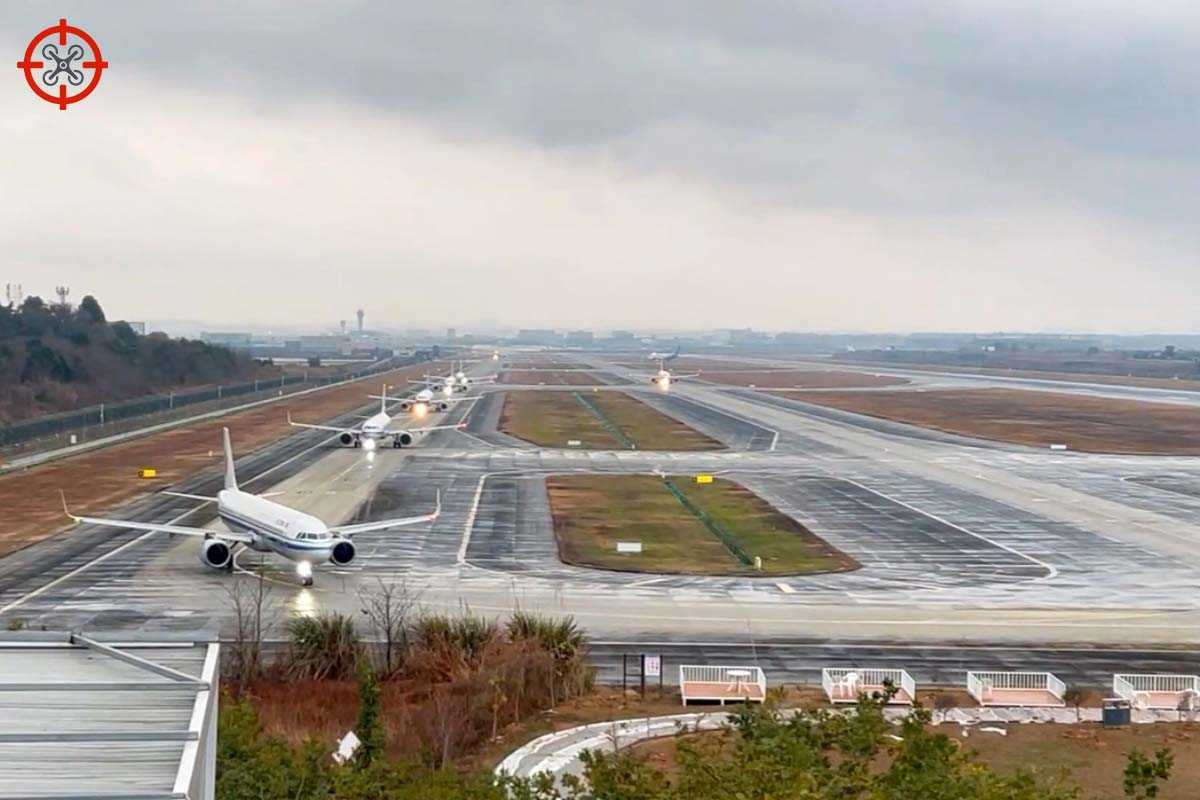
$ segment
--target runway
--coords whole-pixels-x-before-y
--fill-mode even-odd
[[[484,400],[448,415],[451,423],[467,416],[464,430],[435,432],[412,449],[366,453],[325,444],[320,434],[300,433],[239,461],[239,475],[258,476],[251,489],[288,491],[282,500],[334,523],[425,511],[440,489],[444,514],[434,523],[358,537],[359,557],[347,569],[320,569],[313,589],[299,588],[286,562],[268,557],[263,562],[275,599],[293,613],[357,612],[357,590],[378,580],[405,579],[427,607],[502,615],[516,608],[574,615],[598,643],[596,661],[605,671],[619,648],[653,642],[679,659],[771,659],[772,669],[808,677],[829,659],[879,658],[936,675],[999,663],[1047,663],[1090,679],[1113,669],[1183,668],[1196,662],[1200,616],[1200,494],[1200,470],[1194,459],[1055,453],[941,435],[776,398],[750,390],[683,382],[664,395],[632,370],[589,358],[580,363],[605,381],[725,443],[723,451],[688,453],[544,450],[496,431],[504,386],[483,387]],[[546,475],[567,472],[651,473],[715,472],[739,481],[864,565],[856,572],[786,578],[737,578],[642,575],[572,567],[558,560],[543,483]],[[229,618],[222,587],[245,576],[218,574],[200,565],[194,542],[87,528],[72,530],[0,561],[0,616],[54,628],[168,630],[220,625]],[[194,502],[155,496],[115,513],[164,522],[187,511]],[[179,490],[202,494],[214,490],[216,475],[205,475]],[[212,514],[201,507],[184,519],[202,525]],[[249,567],[258,557],[246,553],[238,562]]]

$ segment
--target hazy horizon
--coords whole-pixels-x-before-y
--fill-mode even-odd
[[[378,328],[470,329],[473,318],[512,328],[734,328],[841,333],[941,331],[1182,334],[1199,330],[1190,301],[1200,287],[1198,120],[1200,9],[1172,1],[1145,8],[1116,3],[785,3],[435,4],[134,3],[117,2],[10,3],[0,9],[0,41],[15,63],[31,35],[64,16],[96,35],[111,66],[94,95],[64,112],[32,96],[16,68],[0,84],[6,157],[0,165],[0,280],[51,298],[56,283],[99,298],[111,318],[200,321],[215,329],[244,325],[331,328],[360,306]]]

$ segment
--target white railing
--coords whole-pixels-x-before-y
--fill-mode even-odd
[[[903,700],[912,701],[916,695],[916,682],[906,670],[885,668],[824,668],[822,672],[822,685],[828,698],[833,702],[854,702],[861,692],[881,690],[885,685],[890,684],[903,691],[906,696]]]
[[[1180,699],[1188,697],[1192,703],[1200,701],[1200,676],[1190,675],[1148,674],[1115,674],[1113,678],[1113,694],[1129,701],[1137,708],[1178,708]],[[1155,698],[1154,695],[1178,695],[1178,698]]]
[[[967,688],[972,697],[982,704],[991,703],[995,698],[992,692],[1009,690],[1020,691],[1046,691],[1061,701],[1066,690],[1066,684],[1050,672],[967,672]]]
[[[1148,674],[1116,674],[1113,678],[1113,690],[1115,695],[1128,699],[1133,692],[1174,693],[1179,693],[1191,691],[1200,693],[1200,676],[1192,675]]]
[[[730,687],[741,686],[745,687],[756,686],[759,690],[758,700],[766,696],[766,679],[763,670],[756,666],[730,666],[680,665],[679,670],[679,677],[682,700],[686,704],[689,699],[723,699],[726,693],[712,693],[711,696],[701,691],[688,695],[687,684],[714,684]]]

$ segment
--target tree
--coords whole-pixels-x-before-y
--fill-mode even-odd
[[[1156,751],[1152,760],[1135,748],[1128,754],[1123,783],[1125,796],[1137,800],[1146,800],[1157,797],[1160,789],[1159,784],[1169,779],[1175,758],[1169,749],[1164,748]]]
[[[390,676],[399,665],[399,654],[407,650],[410,621],[420,595],[412,590],[404,580],[393,579],[386,582],[381,578],[377,578],[375,587],[362,587],[357,591],[362,612],[368,619],[370,625],[383,641],[384,649],[384,677]]]
[[[248,580],[236,575],[222,587],[227,596],[227,604],[233,616],[233,631],[232,652],[234,676],[242,689],[262,675],[263,667],[262,644],[267,630],[273,628],[278,621],[282,610],[272,595],[271,587],[264,580],[261,559],[253,576]]]
[[[358,684],[360,705],[355,732],[360,741],[354,756],[354,763],[357,768],[369,767],[383,752],[386,746],[386,733],[381,718],[380,688],[374,670],[368,658],[360,658],[358,669]]]
[[[84,296],[77,309],[78,316],[86,320],[93,325],[98,325],[106,322],[106,318],[98,302],[91,294]]]
[[[1071,685],[1063,692],[1063,699],[1066,704],[1075,708],[1076,712],[1077,721],[1081,721],[1081,707],[1086,699],[1086,691],[1079,686]]]

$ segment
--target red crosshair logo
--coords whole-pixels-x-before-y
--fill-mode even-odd
[[[28,85],[39,97],[58,106],[60,110],[66,110],[68,104],[76,103],[88,96],[98,86],[103,70],[109,67],[108,62],[103,60],[99,46],[95,39],[83,29],[68,25],[64,17],[59,23],[40,32],[31,40],[22,59],[16,66],[23,71]],[[78,63],[79,70],[73,64],[84,56],[85,50],[78,42],[62,53],[58,48],[66,48],[69,34],[83,41],[90,49],[92,59]],[[82,85],[84,76],[83,70],[92,70],[91,79],[82,90],[74,94],[68,94],[67,84],[74,86]],[[41,50],[42,60],[35,60],[35,50],[42,41],[57,36],[57,46],[52,42],[45,45]],[[47,60],[52,64],[39,78],[33,72],[47,67]],[[57,94],[52,93],[42,86],[57,86]]]

